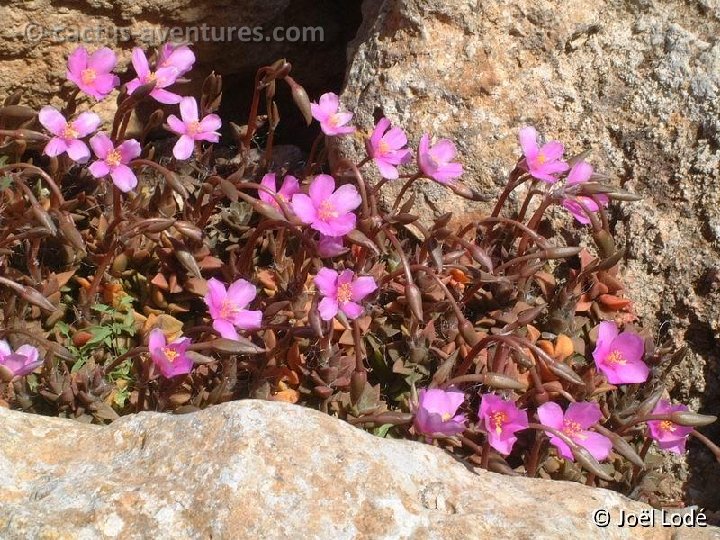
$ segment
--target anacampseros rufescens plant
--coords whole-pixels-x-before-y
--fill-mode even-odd
[[[140,48],[131,54],[135,77],[121,85],[113,50],[77,48],[68,59],[64,106],[33,111],[11,95],[0,110],[2,200],[0,244],[3,320],[0,347],[0,397],[4,406],[100,423],[140,410],[187,412],[225,401],[247,398],[286,401],[316,408],[381,436],[421,439],[483,468],[506,474],[572,479],[667,504],[658,494],[637,489],[650,469],[646,458],[654,440],[662,451],[683,453],[689,436],[701,441],[720,461],[720,449],[698,430],[716,419],[672,402],[662,383],[663,366],[681,353],[657,343],[636,317],[617,270],[624,253],[612,238],[606,207],[639,199],[594,170],[586,154],[569,157],[558,140],[541,144],[534,128],[519,126],[519,158],[489,215],[460,228],[446,214],[430,222],[414,214],[413,183],[435,182],[471,202],[482,199],[463,182],[463,169],[453,141],[424,134],[412,150],[404,131],[383,117],[368,135],[359,132],[333,92],[312,102],[284,59],[258,70],[247,124],[230,126],[236,145],[220,147],[222,77],[212,74],[204,82],[200,98],[178,94],[196,59],[189,46],[166,44],[149,58]],[[306,122],[318,121],[322,131],[303,164],[291,170],[272,169],[275,131],[281,120],[275,98],[276,86],[286,84]],[[592,247],[565,245],[560,234],[543,233],[542,221],[555,209],[568,214]],[[346,136],[363,137],[367,156],[357,164],[345,159],[327,162],[327,139]],[[116,114],[106,125],[91,109],[119,87]],[[128,135],[131,115],[140,104],[159,104],[139,132]],[[171,157],[152,134],[163,128],[175,138]],[[402,185],[394,204],[379,195],[389,181]],[[367,170],[379,172],[380,182],[368,182]]]

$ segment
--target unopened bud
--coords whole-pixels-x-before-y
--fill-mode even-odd
[[[688,411],[677,411],[670,414],[669,417],[672,422],[676,424],[688,427],[702,427],[713,423],[717,421],[717,417],[712,415],[705,415]]]
[[[424,320],[423,316],[422,297],[419,289],[413,282],[408,282],[405,287],[405,296],[411,311],[415,318],[420,322]]]
[[[602,479],[608,481],[612,481],[613,479],[603,468],[587,449],[579,445],[574,445],[570,448],[575,459],[584,469]]]

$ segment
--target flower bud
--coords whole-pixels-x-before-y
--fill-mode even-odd
[[[575,459],[584,469],[602,479],[608,481],[612,481],[613,479],[602,467],[598,461],[593,457],[587,449],[579,445],[572,445],[570,448]]]
[[[411,311],[415,318],[420,322],[424,321],[423,316],[422,297],[419,289],[413,282],[408,282],[405,287],[405,296]]]
[[[717,421],[717,417],[712,415],[705,415],[688,411],[677,411],[670,414],[669,417],[672,422],[676,424],[688,427],[702,427],[713,423]]]
[[[244,355],[257,355],[266,352],[266,350],[256,345],[246,338],[240,336],[236,339],[217,338],[207,343],[214,350],[221,353]]]
[[[364,391],[367,381],[367,373],[364,371],[354,371],[351,377],[350,390],[350,394],[351,402],[354,406],[358,402]]]
[[[497,373],[489,372],[484,375],[483,384],[498,389],[505,389],[523,391],[527,391],[527,386],[513,378]]]

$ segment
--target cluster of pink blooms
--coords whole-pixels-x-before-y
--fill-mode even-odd
[[[412,151],[407,147],[408,141],[407,136],[401,128],[391,126],[390,120],[383,117],[377,123],[366,144],[366,151],[377,167],[382,177],[388,180],[398,179],[400,175],[397,167],[409,163],[412,159]],[[452,161],[456,158],[457,152],[454,143],[447,139],[441,139],[431,145],[430,134],[424,134],[420,141],[417,159],[417,165],[422,175],[443,184],[450,183],[463,174],[462,164]],[[311,103],[311,114],[320,124],[321,129],[327,136],[338,136],[355,132],[355,127],[347,125],[353,117],[352,113],[338,111],[340,106],[338,96],[332,92],[321,95],[318,103]]]
[[[547,402],[537,408],[537,416],[541,424],[558,431],[579,446],[584,447],[598,462],[607,459],[612,448],[611,440],[591,429],[603,418],[600,408],[596,402],[575,402],[570,404],[565,412],[557,403]],[[417,433],[430,437],[449,437],[463,433],[466,428],[467,416],[457,411],[465,401],[465,394],[459,390],[423,389],[418,392],[418,402],[415,407],[414,426]],[[482,394],[478,415],[480,427],[487,437],[489,445],[501,454],[509,456],[517,440],[516,432],[527,429],[529,425],[527,411],[518,408],[514,401],[502,398],[492,393]],[[686,439],[693,428],[680,426],[668,420],[647,421],[651,437],[657,441],[661,449],[679,453],[684,452]],[[574,457],[569,445],[554,433],[547,432],[551,442],[561,457],[573,461]],[[660,400],[652,415],[665,415],[678,411],[688,411],[685,405],[671,405],[668,401]]]
[[[159,49],[155,69],[151,70],[148,59],[143,50],[136,48],[132,51],[132,63],[137,76],[125,85],[128,94],[133,95],[139,88],[153,84],[149,95],[161,104],[179,104],[181,119],[174,115],[169,115],[167,129],[180,136],[173,150],[174,156],[182,161],[191,157],[197,141],[219,142],[221,121],[214,113],[199,119],[197,100],[191,97],[184,97],[167,90],[192,68],[196,57],[189,47],[167,43]],[[80,164],[86,163],[92,157],[84,139],[96,132],[101,124],[100,118],[92,112],[83,112],[75,120],[69,121],[55,108],[48,106],[42,109],[39,115],[39,121],[53,136],[43,152],[52,158],[66,153],[71,160]],[[107,98],[112,91],[120,85],[120,78],[112,72],[117,64],[117,56],[110,48],[102,48],[90,54],[84,47],[79,46],[69,56],[66,76],[81,91],[99,101]],[[129,192],[137,186],[137,179],[129,164],[141,154],[140,143],[134,139],[118,142],[113,140],[105,133],[98,133],[88,141],[97,159],[89,167],[90,173],[97,178],[111,177],[114,184],[123,192]]]
[[[553,140],[539,147],[537,140],[537,131],[531,125],[520,129],[519,138],[524,157],[521,165],[531,176],[548,184],[553,184],[559,181],[559,175],[569,170],[564,181],[567,187],[587,182],[593,174],[593,166],[582,160],[574,164],[572,168],[563,160],[564,146],[560,141]],[[580,223],[586,225],[591,222],[586,212],[597,212],[600,208],[599,203],[606,207],[609,201],[607,195],[601,194],[596,196],[597,200],[583,195],[563,197],[562,204],[573,216]]]

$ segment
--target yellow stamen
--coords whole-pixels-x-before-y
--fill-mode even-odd
[[[381,154],[385,154],[389,152],[390,151],[390,147],[388,143],[384,140],[380,140],[378,144],[378,152]]]
[[[93,69],[88,68],[81,72],[81,79],[82,83],[87,85],[92,84],[96,80],[97,76],[96,71]]]
[[[539,164],[543,164],[547,161],[547,157],[544,154],[540,153],[539,153],[536,160]]]
[[[621,352],[614,349],[607,357],[605,361],[609,364],[620,365],[624,365],[628,362],[623,356]]]
[[[449,421],[453,416],[452,414],[446,412],[441,415],[441,418],[443,422]]]
[[[338,213],[331,203],[328,201],[323,201],[320,205],[318,212],[319,217],[324,220],[338,217]]]
[[[221,308],[220,313],[220,317],[224,319],[228,319],[232,317],[240,311],[238,307],[232,302],[227,299],[224,299]]]
[[[107,155],[105,159],[106,163],[111,166],[115,167],[121,164],[122,158],[119,150],[115,149]]]
[[[163,352],[170,363],[173,363],[179,355],[179,353],[175,350],[169,347],[163,347]]]
[[[68,140],[77,139],[79,134],[77,130],[70,124],[68,124],[64,127],[62,138]]]
[[[350,283],[345,283],[338,286],[337,298],[339,302],[347,302],[351,300],[352,296],[352,291]]]
[[[674,423],[668,420],[665,420],[660,422],[660,426],[661,431],[665,432],[669,432],[671,433],[675,431],[677,427]]]
[[[198,121],[193,121],[188,127],[188,132],[187,134],[191,136],[196,135],[200,130],[200,122]]]
[[[490,416],[490,422],[492,429],[494,429],[497,435],[501,434],[503,429],[503,425],[507,422],[508,418],[507,414],[503,412],[493,412]]]

